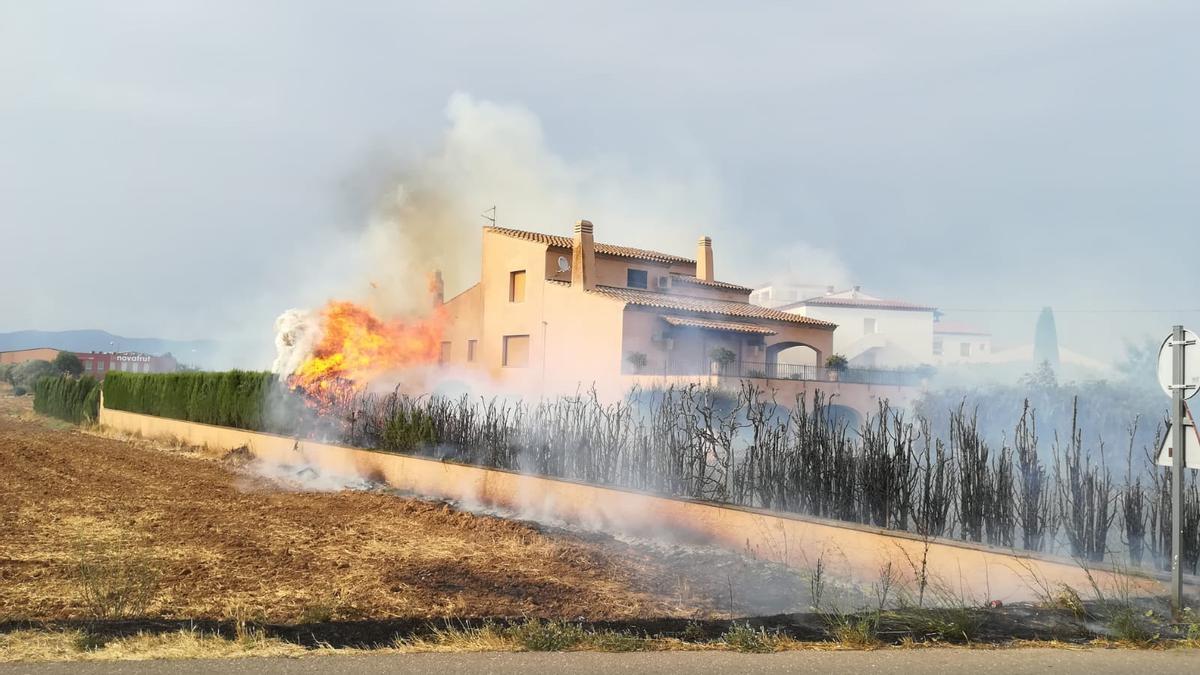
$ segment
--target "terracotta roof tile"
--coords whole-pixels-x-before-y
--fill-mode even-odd
[[[747,293],[752,292],[754,289],[726,282],[718,281],[708,281],[699,279],[695,277],[676,273],[671,273],[671,279],[681,282],[729,290],[743,291]]]
[[[671,264],[695,264],[695,260],[656,251],[596,242],[595,251],[600,254]],[[561,248],[573,248],[573,239],[569,237],[491,226],[485,226],[483,230],[503,235],[540,243]]]
[[[916,304],[903,301],[861,297],[857,298],[833,297],[818,296],[781,306],[780,310],[805,306],[846,307],[909,311],[935,311],[935,307]]]
[[[673,316],[661,316],[667,323],[674,326],[700,328],[732,332],[768,335],[773,335],[778,332],[767,327],[754,324],[720,321]]]
[[[593,292],[633,305],[736,317],[758,319],[807,325],[817,328],[834,329],[836,324],[743,302],[676,295],[609,286],[597,286]]]

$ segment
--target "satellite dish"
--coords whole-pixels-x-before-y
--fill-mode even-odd
[[[566,272],[570,270],[570,261],[564,256],[559,256],[557,259],[558,272]]]

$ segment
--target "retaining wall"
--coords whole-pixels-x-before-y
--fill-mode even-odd
[[[1087,597],[1095,585],[1105,592],[1165,593],[1165,575],[1127,574],[1104,565],[1085,568],[1071,560],[994,548],[943,539],[925,540],[910,534],[802,516],[660,496],[436,460],[353,448],[101,408],[99,421],[104,427],[149,438],[168,439],[218,452],[246,446],[262,462],[284,466],[308,466],[325,475],[369,478],[418,495],[458,500],[467,504],[505,509],[531,519],[567,522],[605,531],[709,543],[800,568],[812,569],[821,557],[830,577],[867,584],[879,579],[880,567],[889,561],[909,580],[924,559],[932,593],[950,594],[970,602],[1036,600],[1045,591],[1066,583]],[[1192,592],[1197,590],[1197,579],[1189,578]]]

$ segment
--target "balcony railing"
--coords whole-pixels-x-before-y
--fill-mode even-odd
[[[923,377],[916,370],[893,370],[856,368],[834,369],[811,365],[744,361],[736,361],[722,365],[707,359],[675,359],[668,360],[661,373],[652,368],[643,370],[641,374],[650,375],[659,374],[671,376],[703,376],[712,375],[735,378],[758,378],[778,380],[806,381],[901,386],[916,386]]]

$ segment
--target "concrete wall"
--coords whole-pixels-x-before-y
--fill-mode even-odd
[[[559,519],[601,530],[659,537],[669,536],[713,544],[807,570],[822,556],[831,576],[867,585],[877,580],[880,566],[889,560],[907,573],[910,562],[925,560],[931,586],[973,602],[1034,600],[1042,587],[1053,588],[1063,582],[1085,594],[1094,582],[1107,592],[1120,583],[1130,584],[1137,592],[1162,593],[1162,577],[1121,575],[1106,567],[1092,567],[1090,574],[1072,561],[944,540],[924,541],[915,536],[818,519],[676,499],[407,456],[388,454],[105,409],[102,405],[99,422],[107,428],[151,438],[168,438],[217,452],[245,446],[264,462],[280,465],[308,465],[325,474],[368,477],[412,493],[516,511],[523,517]],[[1188,578],[1194,590],[1197,580]]]

